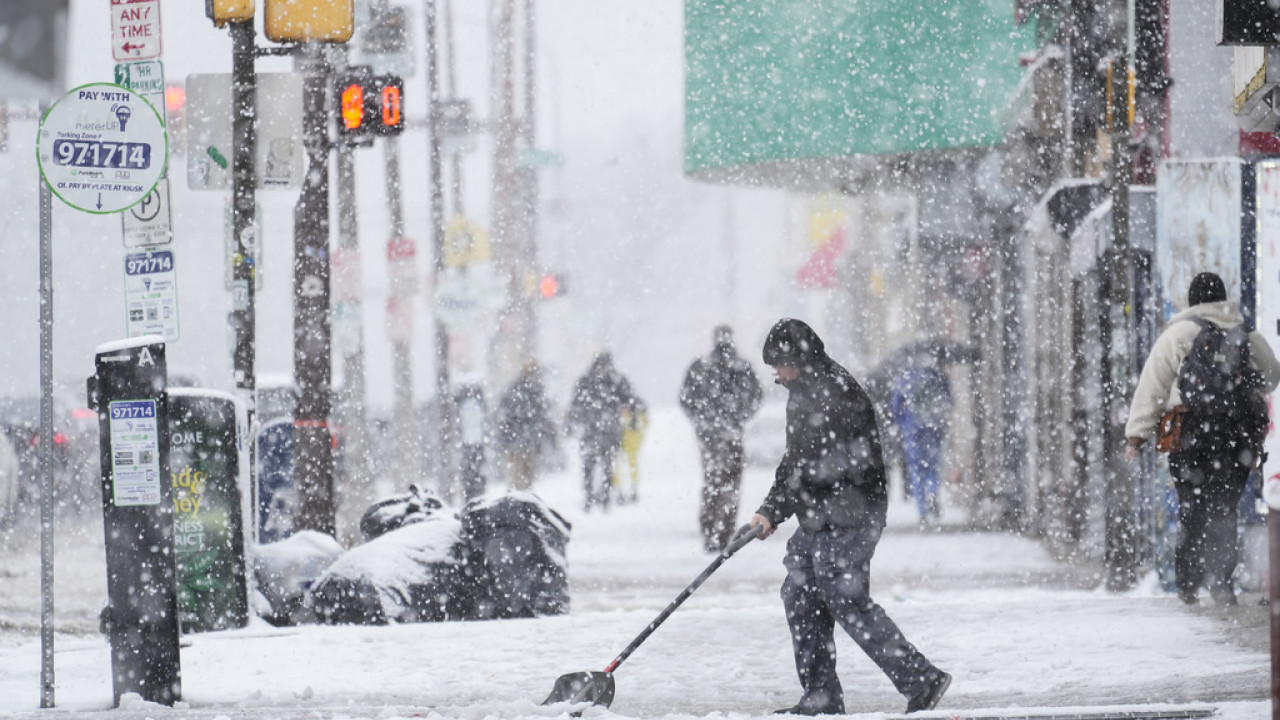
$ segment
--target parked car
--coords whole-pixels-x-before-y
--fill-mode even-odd
[[[96,465],[96,414],[93,415],[94,432],[87,434],[75,423],[71,407],[60,398],[54,397],[53,444],[52,455],[55,491],[60,509],[82,511],[85,500],[97,486],[92,481],[96,473],[85,479],[86,454]],[[19,478],[16,500],[20,507],[36,508],[39,504],[41,475],[40,459],[41,429],[40,396],[35,396],[0,397],[0,432],[12,446],[18,460]]]

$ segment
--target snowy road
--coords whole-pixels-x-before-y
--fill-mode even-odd
[[[37,542],[14,537],[0,560],[0,718],[98,717],[107,720],[183,718],[493,718],[554,717],[560,713],[538,705],[561,673],[602,669],[708,563],[695,527],[699,472],[691,431],[677,411],[657,409],[642,458],[641,502],[605,513],[582,514],[575,465],[541,481],[534,490],[575,524],[569,548],[573,609],[567,616],[523,620],[365,627],[274,628],[259,622],[244,630],[189,636],[182,651],[183,703],[172,709],[134,701],[112,711],[107,645],[96,633],[96,612],[105,593],[100,525],[59,529],[56,667],[58,709],[39,713],[39,584]],[[1005,535],[915,531],[909,506],[895,504],[873,570],[873,594],[917,646],[956,679],[939,709],[918,718],[1026,714],[1029,709],[1064,712],[1099,705],[1118,711],[1215,709],[1223,720],[1267,717],[1269,676],[1265,609],[1251,596],[1236,610],[1186,609],[1173,597],[1147,587],[1117,596],[1099,589],[1094,568],[1057,565],[1036,542]],[[616,671],[617,696],[610,710],[589,708],[583,717],[761,719],[799,697],[778,590],[787,525],[770,541],[751,543],[733,558]],[[848,712],[870,718],[901,712],[906,703],[845,635],[837,641]],[[772,475],[768,468],[751,468],[745,481],[743,519],[758,502]]]

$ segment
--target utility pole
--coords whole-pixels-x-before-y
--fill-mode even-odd
[[[333,258],[332,292],[335,305],[332,329],[333,344],[342,356],[344,384],[339,399],[343,420],[341,429],[344,453],[344,478],[341,508],[354,511],[351,518],[344,511],[339,530],[345,538],[358,538],[359,512],[373,500],[369,495],[369,444],[367,431],[366,368],[363,329],[363,286],[355,191],[354,146],[348,142],[338,142],[336,146],[338,249]],[[344,44],[336,46],[331,54],[344,70],[347,66],[348,48]]]
[[[232,321],[235,332],[235,345],[233,353],[233,371],[237,387],[245,391],[250,425],[256,405],[255,345],[256,339],[255,293],[257,240],[256,229],[253,225],[256,201],[255,149],[256,145],[256,97],[255,34],[252,17],[247,20],[228,23],[233,45],[232,86],[233,118],[232,138],[232,228],[235,251],[233,262],[233,304]]]
[[[1133,117],[1132,89],[1133,82],[1128,53],[1123,53],[1107,66],[1107,127],[1111,141],[1112,159],[1111,188],[1112,244],[1104,255],[1101,271],[1101,309],[1100,327],[1102,387],[1101,414],[1104,430],[1103,463],[1106,479],[1106,525],[1105,560],[1108,573],[1106,583],[1110,591],[1125,591],[1136,583],[1139,556],[1133,475],[1121,463],[1121,447],[1125,444],[1122,428],[1113,425],[1118,404],[1124,402],[1124,385],[1117,376],[1117,342],[1116,331],[1119,330],[1120,355],[1128,355],[1127,311],[1131,290],[1129,252],[1129,190],[1132,174],[1129,140]]]
[[[444,0],[444,42],[447,58],[446,75],[448,99],[457,102],[457,61],[452,4],[452,0]],[[462,149],[456,146],[450,154],[452,214],[456,217],[462,217],[464,212],[462,161]]]
[[[413,405],[414,393],[412,365],[413,299],[416,289],[416,249],[414,241],[405,236],[400,168],[399,137],[390,136],[383,139],[387,199],[391,228],[387,243],[387,256],[389,279],[389,293],[387,301],[387,330],[392,346],[394,400],[393,411],[393,426],[395,454],[395,477],[405,484],[416,476],[417,464],[415,414]]]
[[[518,210],[521,222],[521,232],[516,240],[520,262],[525,277],[534,278],[539,277],[538,256],[538,241],[539,199],[538,166],[532,159],[537,146],[536,134],[537,106],[536,75],[536,29],[535,0],[524,0],[523,19],[524,23],[523,110],[519,123],[519,137],[529,154],[529,161],[518,163],[518,178],[521,190]],[[535,303],[530,299],[528,290],[522,287],[525,291],[520,296],[518,331],[521,338],[519,365],[512,370],[516,371],[537,356],[538,320]]]
[[[501,383],[513,376],[526,359],[530,357],[528,335],[531,311],[528,285],[532,280],[524,245],[519,237],[522,227],[519,208],[521,181],[517,155],[518,127],[515,106],[515,0],[492,0],[491,25],[492,64],[491,93],[494,103],[490,125],[493,138],[492,229],[493,250],[500,273],[506,281],[506,303],[499,316],[498,331],[493,340],[491,377]]]
[[[328,69],[318,42],[308,40],[295,58],[295,67],[303,75],[304,145],[307,156],[307,170],[295,210],[294,295],[294,375],[300,391],[294,418],[294,486],[300,500],[294,527],[336,534],[331,436],[328,421],[331,411],[331,354],[329,236],[329,190],[327,112]]]
[[[440,132],[440,90],[436,25],[437,9],[436,0],[426,0],[425,19],[427,46],[426,69],[428,97],[428,151],[431,233],[434,257],[432,288],[438,288],[445,269],[444,250],[445,225],[443,199],[442,154]],[[433,311],[435,347],[439,485],[448,498],[459,493],[453,468],[452,435],[452,398],[449,365],[449,340],[447,328],[437,308]]]

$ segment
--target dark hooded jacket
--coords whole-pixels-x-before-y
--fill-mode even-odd
[[[775,480],[758,512],[768,518],[775,527],[793,515],[804,529],[811,531],[835,528],[884,527],[887,507],[886,475],[875,411],[869,397],[846,369],[827,356],[821,338],[806,324],[793,318],[778,321],[765,341],[763,361],[770,366],[790,366],[800,371],[797,378],[785,384],[788,390],[786,452],[775,473]]]
[[[621,410],[625,406],[634,408],[636,400],[628,380],[614,367],[611,353],[601,352],[596,357],[587,373],[577,381],[566,419],[567,428],[581,432],[580,445],[585,448],[599,449],[619,446],[622,438]]]
[[[556,443],[556,432],[550,402],[546,395],[541,368],[527,367],[502,395],[499,402],[496,426],[496,439],[500,447],[506,450],[522,453],[536,453]]]
[[[760,407],[762,400],[762,388],[749,363],[738,355],[732,343],[724,342],[716,345],[710,355],[698,359],[688,368],[679,397],[680,405],[693,422],[699,441],[706,443],[727,440],[741,441],[745,423]]]

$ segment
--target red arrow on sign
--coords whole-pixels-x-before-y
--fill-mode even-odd
[[[144,49],[145,45],[134,44],[126,42],[125,44],[121,46],[122,50],[127,53],[135,50],[139,50]]]

